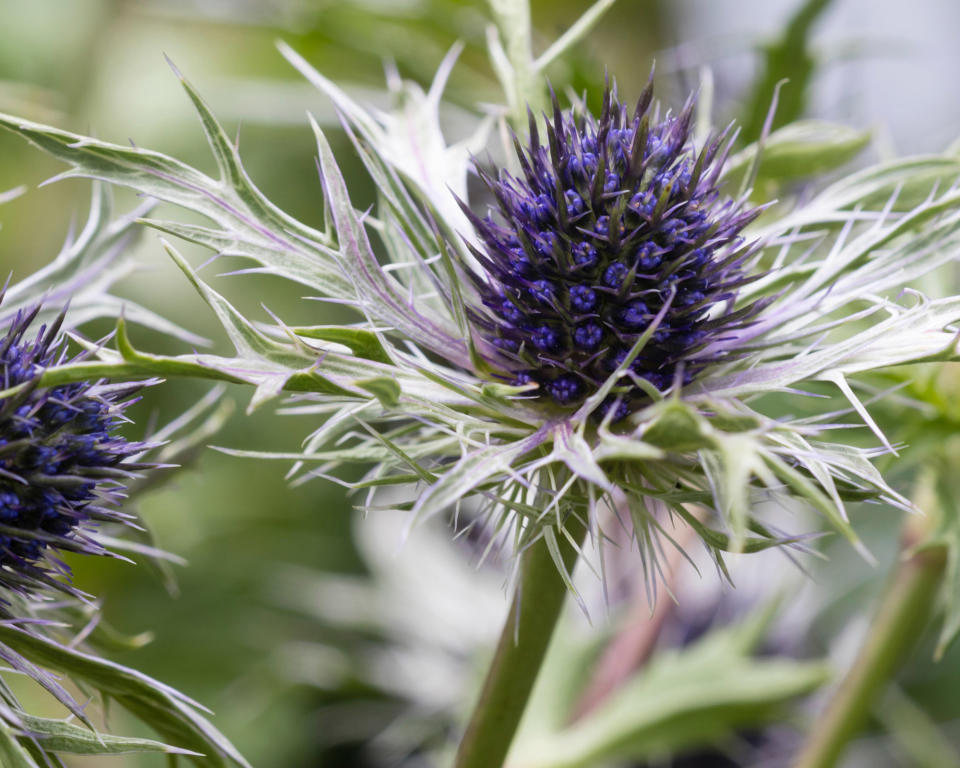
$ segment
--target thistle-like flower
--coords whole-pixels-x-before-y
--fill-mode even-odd
[[[56,556],[57,550],[106,555],[106,550],[89,534],[92,525],[99,522],[123,522],[129,518],[117,509],[126,481],[145,466],[129,460],[148,446],[114,435],[125,409],[132,401],[125,398],[140,385],[79,382],[49,387],[39,384],[42,371],[65,361],[64,343],[58,337],[62,315],[50,327],[42,326],[33,342],[27,339],[27,331],[40,310],[39,305],[29,312],[19,312],[0,341],[0,498],[0,587],[30,594],[44,585],[69,590],[69,585],[53,577],[56,572],[67,574],[67,568]]]
[[[722,133],[697,150],[690,137],[693,101],[680,113],[660,116],[649,84],[632,114],[618,101],[615,87],[606,91],[599,120],[587,112],[562,111],[555,102],[552,124],[547,124],[548,146],[542,146],[534,117],[530,119],[530,145],[525,149],[515,140],[522,178],[502,171],[497,179],[480,172],[496,200],[500,220],[469,214],[486,249],[471,249],[486,273],[473,278],[488,312],[473,312],[475,324],[518,384],[534,382],[559,405],[574,405],[598,390],[643,338],[642,349],[628,367],[632,378],[621,387],[615,420],[624,416],[649,397],[644,382],[666,391],[676,380],[685,385],[710,361],[710,343],[748,324],[765,302],[759,301],[733,310],[737,291],[748,279],[744,263],[757,250],[738,235],[760,212],[721,198],[717,186],[728,146]]]

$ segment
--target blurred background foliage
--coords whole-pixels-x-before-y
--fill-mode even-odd
[[[111,561],[74,562],[79,586],[104,598],[109,621],[125,633],[154,632],[154,642],[115,657],[179,688],[213,708],[218,726],[260,768],[417,765],[416,745],[441,742],[457,715],[458,692],[480,668],[474,658],[497,633],[506,602],[496,565],[474,572],[468,546],[418,531],[403,548],[393,520],[384,527],[356,518],[341,487],[320,481],[290,489],[281,463],[245,461],[207,450],[169,485],[144,496],[137,504],[162,546],[188,559],[189,567],[176,569],[176,595],[146,569]],[[162,58],[165,53],[198,86],[225,125],[238,129],[249,174],[276,203],[308,224],[323,223],[307,109],[328,125],[336,121],[330,105],[279,56],[273,42],[282,37],[327,76],[369,102],[385,105],[384,62],[426,86],[454,40],[467,44],[446,91],[449,104],[462,109],[500,97],[485,51],[486,6],[478,0],[6,0],[0,4],[0,110],[116,141],[130,140],[209,168],[212,164],[192,109]],[[754,0],[731,4],[700,0],[620,0],[569,58],[550,71],[555,84],[596,95],[606,70],[617,77],[623,95],[637,94],[655,58],[662,99],[672,103],[700,82],[702,67],[712,68],[714,120],[739,119],[748,138],[758,136],[774,87],[785,76],[777,125],[798,117],[822,117],[874,132],[865,156],[941,150],[957,137],[960,115],[959,6],[951,0],[917,0],[906,13],[899,2]],[[683,580],[659,640],[681,645],[770,598],[778,584],[799,591],[766,639],[770,653],[850,659],[866,615],[895,556],[900,519],[877,506],[857,515],[856,525],[881,564],[873,569],[839,541],[823,544],[830,560],[810,565],[814,578],[806,581],[776,553],[755,558],[738,570],[738,592],[718,587],[712,573]],[[848,765],[953,765],[950,741],[960,745],[960,650],[932,665],[933,634],[876,715],[884,727],[858,742]],[[0,210],[0,273],[22,277],[51,258],[88,203],[89,185],[73,181],[32,190]],[[214,334],[215,323],[159,249],[155,234],[146,234],[137,245],[144,268],[119,290],[197,332]],[[231,297],[255,315],[259,304],[281,311],[287,323],[333,323],[345,316],[268,279],[234,278]],[[213,442],[234,447],[291,450],[303,427],[265,412],[243,417],[240,410]],[[23,184],[33,186],[63,169],[9,135],[0,137],[0,191]],[[168,418],[204,394],[201,384],[182,382],[154,389],[137,415],[139,423]],[[556,37],[589,6],[581,0],[536,0],[532,15],[541,47]],[[894,440],[955,433],[958,413],[948,396],[942,406],[911,417],[912,435],[897,433],[898,411],[884,412]],[[373,190],[344,137],[331,127],[331,138],[357,207],[373,201]],[[766,760],[794,743],[790,734],[748,735],[728,753]],[[627,570],[613,600],[615,621],[631,620],[617,602],[637,590]],[[715,753],[688,756],[688,766],[729,765],[732,758]],[[112,766],[160,766],[164,757],[113,758]],[[461,110],[445,114],[453,139],[465,124]],[[137,329],[141,347],[169,344]],[[906,468],[900,488],[909,493],[915,470]],[[438,562],[429,579],[412,564]],[[230,271],[222,260],[207,270]],[[245,407],[246,393],[230,392]],[[136,201],[119,198],[121,211]]]

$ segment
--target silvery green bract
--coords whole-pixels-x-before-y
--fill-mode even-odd
[[[122,314],[131,322],[151,328],[194,345],[205,346],[208,342],[133,301],[122,299],[111,292],[111,286],[137,270],[135,245],[140,233],[137,221],[156,205],[151,201],[145,202],[129,213],[118,215],[115,211],[110,187],[96,183],[93,187],[89,214],[79,232],[72,231],[54,259],[20,280],[6,286],[3,303],[0,307],[0,325],[8,325],[18,312],[41,306],[35,321],[50,323],[66,305],[65,328],[69,331],[97,318],[114,318]],[[0,194],[0,203],[13,199],[23,193],[23,187]]]
[[[58,366],[47,374],[49,382],[152,376],[191,376],[253,385],[251,409],[284,394],[283,413],[316,418],[320,425],[295,453],[234,452],[295,462],[292,475],[303,481],[354,463],[368,468],[364,478],[351,486],[365,492],[363,507],[405,509],[413,522],[461,507],[470,523],[486,525],[519,552],[542,537],[560,565],[559,546],[573,520],[586,521],[601,546],[605,527],[630,522],[652,581],[661,547],[677,523],[692,526],[720,564],[725,551],[753,551],[780,544],[802,546],[802,537],[774,530],[759,517],[757,501],[795,497],[806,501],[852,542],[858,542],[845,503],[872,497],[908,507],[870,463],[876,453],[890,449],[857,394],[857,377],[888,366],[957,357],[954,325],[960,318],[960,298],[930,300],[909,289],[912,280],[954,258],[960,245],[960,194],[951,185],[959,169],[955,158],[934,156],[893,161],[861,170],[822,190],[802,206],[773,205],[741,234],[759,245],[749,260],[750,280],[739,281],[732,313],[755,306],[750,321],[715,340],[737,354],[716,354],[689,384],[677,379],[647,388],[627,419],[595,418],[593,413],[631,381],[631,366],[657,328],[650,321],[609,374],[573,410],[531,397],[531,386],[507,383],[480,345],[484,334],[470,318],[484,302],[465,272],[479,268],[470,248],[482,240],[458,212],[452,190],[464,193],[471,155],[487,134],[491,120],[478,120],[477,134],[461,145],[447,146],[439,129],[440,91],[453,60],[448,58],[429,94],[408,83],[395,84],[396,110],[386,115],[367,111],[284,46],[287,58],[334,101],[379,192],[375,211],[356,211],[325,136],[314,122],[327,219],[324,229],[309,228],[272,204],[248,178],[235,145],[194,89],[184,80],[217,161],[216,177],[155,151],[120,146],[2,115],[0,123],[72,166],[63,177],[93,177],[205,216],[206,225],[148,218],[144,223],[174,237],[253,262],[247,273],[279,276],[299,284],[313,295],[355,308],[355,325],[290,327],[279,313],[263,324],[245,317],[165,240],[166,251],[218,316],[236,350],[232,357],[195,353],[164,357],[136,349],[121,318],[114,347],[98,349],[96,360]],[[537,110],[545,87],[540,62],[526,62],[526,79],[517,76],[520,58],[493,45],[494,61],[515,70],[503,82],[526,83],[524,100]],[[877,431],[877,449],[856,448],[828,437],[845,420],[844,411]],[[800,419],[766,411],[763,394],[792,392],[810,414]],[[753,146],[727,168],[748,186],[761,152]],[[839,396],[813,401],[802,390],[823,381]],[[506,110],[519,131],[517,94],[508,93]],[[740,197],[717,176],[721,194]],[[782,149],[785,139],[774,132],[767,140]]]

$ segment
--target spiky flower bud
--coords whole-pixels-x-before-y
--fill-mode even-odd
[[[63,583],[51,578],[54,572],[66,573],[66,568],[56,557],[56,550],[101,554],[106,552],[88,533],[95,522],[121,522],[128,518],[115,508],[128,479],[143,466],[128,460],[147,448],[143,443],[128,441],[114,434],[129,399],[123,399],[140,385],[79,382],[50,387],[40,386],[42,371],[65,360],[65,349],[58,336],[62,316],[49,328],[42,326],[33,342],[24,338],[39,309],[18,313],[0,341],[0,587],[28,593],[43,585],[59,586]]]
[[[649,85],[631,115],[608,88],[599,120],[587,112],[562,111],[555,103],[546,146],[541,145],[535,121],[531,118],[531,144],[524,149],[515,141],[522,177],[503,172],[496,178],[481,174],[496,199],[498,219],[472,217],[484,247],[473,251],[486,273],[475,280],[487,312],[477,311],[473,318],[498,359],[518,383],[537,382],[540,394],[563,406],[577,404],[594,392],[623,362],[646,333],[646,339],[619,391],[618,419],[645,398],[643,380],[663,391],[679,376],[686,384],[711,360],[710,343],[751,321],[758,305],[732,310],[737,291],[747,279],[743,265],[753,250],[738,234],[758,213],[720,195],[717,186],[726,151],[725,136],[716,136],[698,151],[690,139],[692,100],[680,114],[660,116]]]

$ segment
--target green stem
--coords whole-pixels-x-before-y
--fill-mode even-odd
[[[548,106],[545,81],[536,69],[533,55],[532,26],[529,0],[488,0],[494,18],[503,40],[509,71],[498,72],[511,110],[511,121],[515,129],[521,133],[526,130],[528,106],[536,116]]]
[[[455,768],[499,768],[503,765],[540,669],[567,593],[567,588],[545,543],[542,539],[528,549],[522,560],[520,577],[511,607],[481,693],[456,756]],[[560,541],[561,558],[568,573],[572,573],[579,551],[568,542]],[[579,524],[577,530],[568,529],[580,545],[586,530]]]
[[[946,563],[946,548],[941,545],[931,545],[919,549],[900,563],[877,611],[867,637],[854,665],[821,715],[795,763],[793,768],[833,768],[844,752],[848,743],[861,729],[884,689],[930,621]],[[904,549],[908,551],[920,539],[913,530],[905,533]]]

